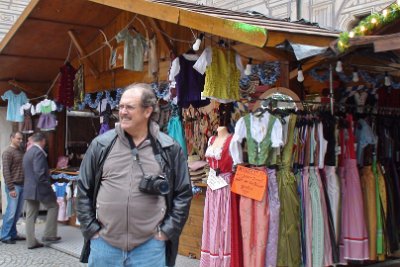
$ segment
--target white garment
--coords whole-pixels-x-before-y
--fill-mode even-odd
[[[57,109],[56,104],[54,101],[48,99],[44,99],[46,100],[43,100],[36,105],[36,113],[42,113],[41,107],[42,108],[43,106],[47,106],[51,105],[51,111],[55,111]]]
[[[105,97],[104,100],[103,98],[97,107],[96,110],[100,113],[105,111],[107,106],[108,101]]]
[[[212,61],[212,50],[211,46],[208,46],[203,52],[193,67],[195,69],[201,74],[205,74],[207,66],[211,65]],[[236,66],[240,71],[241,74],[241,78],[245,77],[242,62],[239,54],[235,53],[235,56]]]
[[[332,214],[332,216],[334,227],[336,240],[337,244],[339,240],[340,220],[340,184],[338,175],[336,173],[336,167],[334,166],[325,166],[324,169],[325,169],[326,183],[328,198]]]
[[[28,102],[26,103],[20,107],[20,114],[23,115],[24,115],[24,110],[26,110],[30,109],[31,113],[31,115],[35,115],[36,114],[35,109],[35,107],[30,103]]]
[[[328,142],[327,141],[324,137],[323,134],[323,125],[321,121],[318,125],[318,130],[319,148],[319,162],[318,167],[321,169],[325,168],[324,167],[325,156],[327,149]]]
[[[247,137],[247,130],[245,122],[242,116],[237,122],[235,128],[235,132],[232,138],[229,149],[233,160],[234,165],[238,164],[243,163],[243,155],[241,144],[243,139]],[[250,114],[250,120],[251,130],[250,128],[251,135],[254,140],[259,143],[263,140],[267,133],[268,129],[268,125],[270,114],[265,112],[262,117],[256,117],[252,114]],[[271,146],[275,148],[282,146],[284,144],[283,139],[283,135],[282,124],[278,118],[274,123],[273,128],[271,134]]]

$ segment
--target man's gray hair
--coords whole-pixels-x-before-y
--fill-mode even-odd
[[[141,106],[145,108],[150,107],[154,108],[153,109],[150,119],[156,122],[158,122],[160,111],[157,99],[155,94],[153,90],[149,84],[141,83],[136,83],[138,84],[133,84],[126,87],[125,91],[130,90],[139,90],[142,92],[141,99]]]
[[[43,133],[39,132],[34,133],[31,137],[32,138],[32,142],[35,142],[36,143],[46,139],[46,137]]]

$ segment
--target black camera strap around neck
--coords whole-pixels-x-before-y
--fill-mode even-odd
[[[143,169],[141,161],[140,163],[139,152],[135,144],[134,144],[132,136],[131,136],[126,132],[125,131],[125,136],[126,136],[129,142],[131,150],[131,152],[133,156],[135,161],[137,161],[143,175],[145,176],[144,170]],[[160,153],[155,140],[153,136],[149,133],[146,139],[144,141],[148,139],[149,139],[152,147],[153,152],[156,158]]]

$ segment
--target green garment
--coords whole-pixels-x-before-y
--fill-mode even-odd
[[[297,187],[296,177],[291,170],[291,164],[293,153],[294,134],[296,119],[296,115],[292,114],[289,120],[287,142],[282,151],[281,158],[279,165],[279,169],[277,173],[277,178],[279,186],[280,212],[278,246],[278,255],[277,266],[283,266],[296,267],[301,265],[301,259],[300,228],[300,202]]]
[[[259,165],[263,165],[267,166],[271,164],[271,155],[273,154],[273,150],[271,148],[271,134],[276,117],[269,115],[267,133],[264,138],[260,143],[257,142],[252,138],[251,131],[250,115],[246,115],[244,118],[247,134],[247,139],[248,161],[250,164]]]
[[[131,34],[129,30],[126,28],[118,33],[116,39],[118,43],[124,40],[124,69],[135,71],[143,71],[144,57],[145,50],[147,45],[145,39],[142,35],[138,33],[134,35]]]
[[[236,53],[232,50],[227,50],[219,48],[212,48],[212,60],[211,64],[207,67],[206,72],[205,84],[203,94],[203,96],[207,97],[211,97],[219,99],[234,100],[239,100],[239,89],[240,71],[236,65]]]
[[[376,205],[377,225],[377,229],[376,244],[377,254],[383,254],[384,252],[384,243],[383,226],[381,206],[380,192],[379,185],[379,178],[377,170],[376,156],[374,156],[372,166],[372,170],[375,178],[376,190]]]

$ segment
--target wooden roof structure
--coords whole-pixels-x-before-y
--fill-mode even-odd
[[[80,54],[87,54],[87,48],[93,46],[101,36],[99,29],[103,30],[108,27],[119,29],[127,25],[118,25],[115,20],[123,12],[136,14],[149,19],[144,22],[156,30],[162,47],[169,47],[169,40],[158,31],[161,23],[168,23],[176,26],[163,29],[167,31],[178,27],[187,31],[192,30],[205,33],[239,42],[237,46],[237,52],[242,52],[244,56],[251,57],[258,55],[261,60],[269,59],[271,54],[280,54],[272,48],[277,44],[287,40],[298,43],[326,46],[338,36],[337,32],[326,30],[313,25],[296,23],[273,19],[260,15],[255,15],[166,0],[57,0],[32,0],[0,44],[0,95],[10,88],[10,81],[22,88],[32,97],[43,95],[52,86],[61,66],[71,53],[71,42],[73,55],[78,49]],[[89,66],[92,75],[96,79],[104,75],[103,70],[96,70],[96,66],[89,56],[84,63]]]

